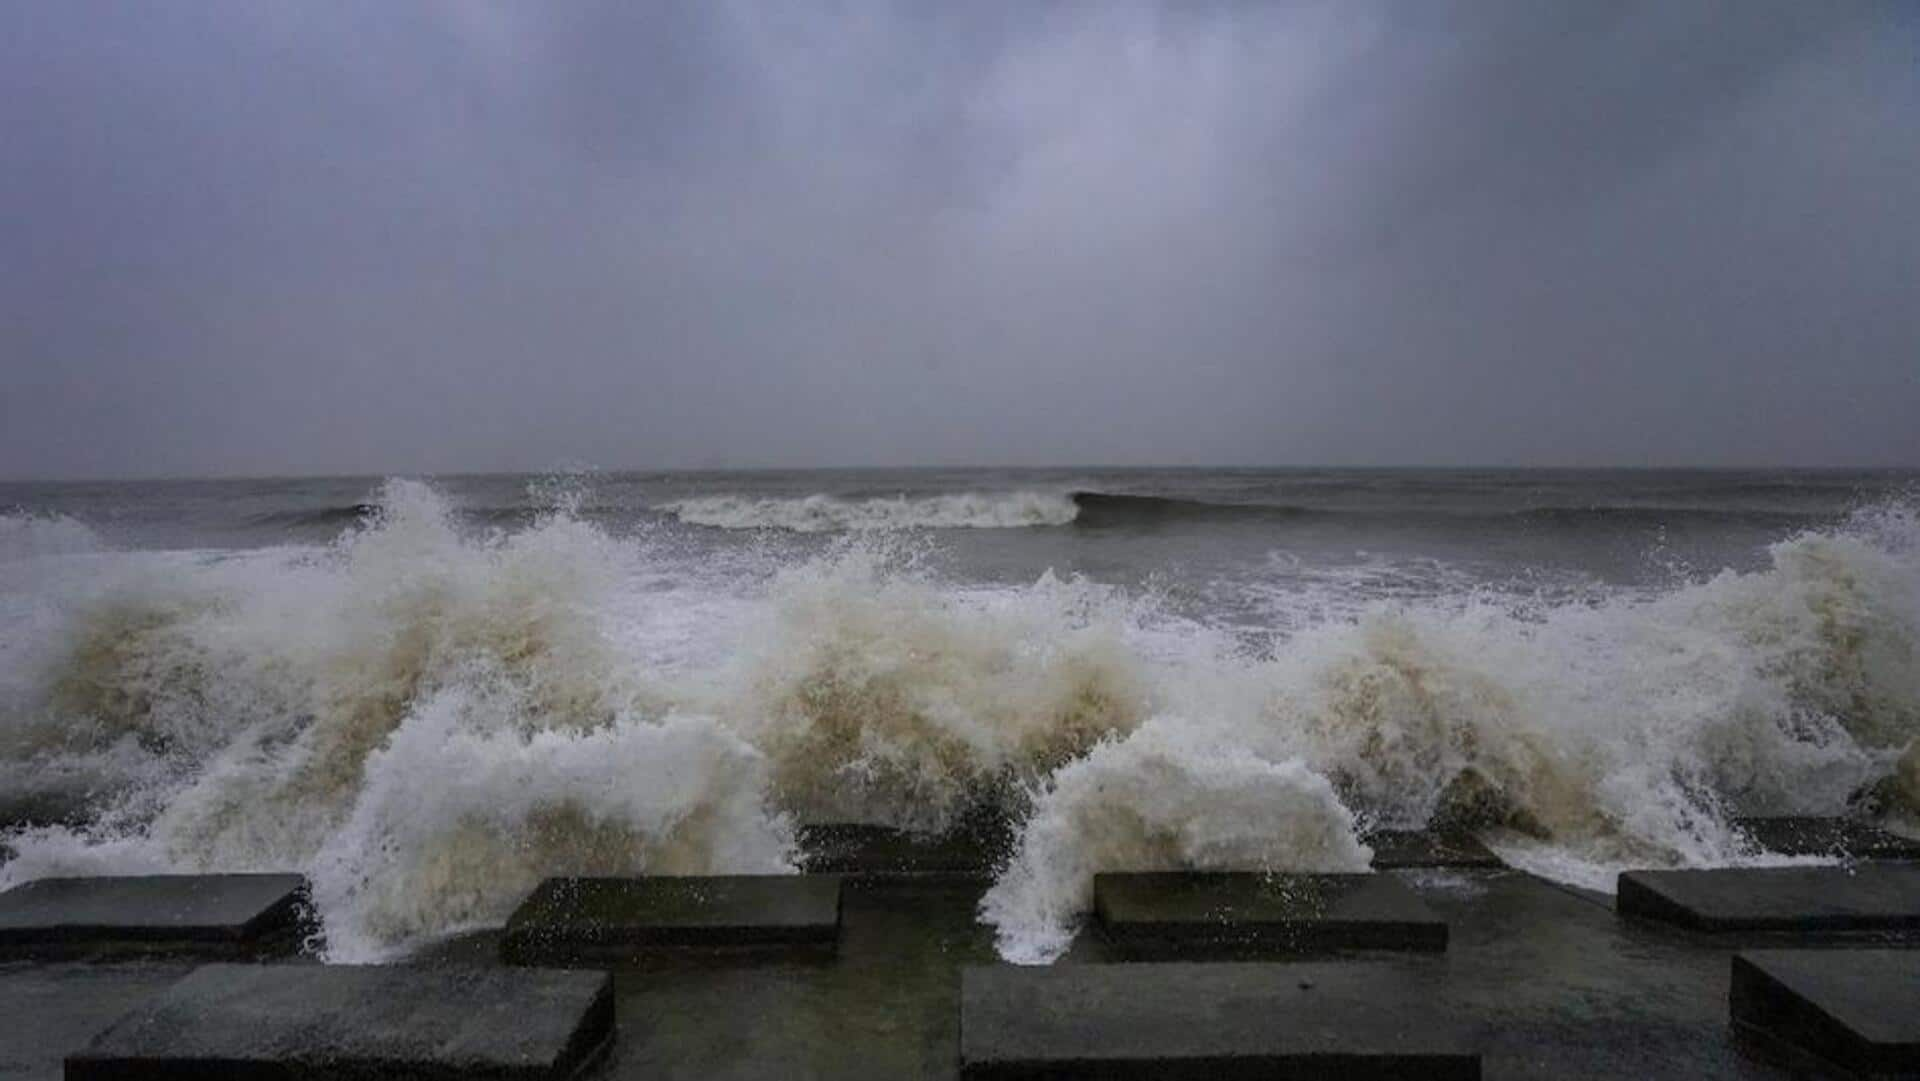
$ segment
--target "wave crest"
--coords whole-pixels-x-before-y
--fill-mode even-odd
[[[1204,869],[1352,872],[1367,870],[1372,852],[1357,839],[1354,818],[1326,780],[1297,759],[1267,761],[1240,744],[1212,742],[1178,719],[1156,717],[1125,739],[1107,741],[1053,775],[1021,833],[1013,856],[981,903],[981,918],[996,928],[1000,955],[1018,963],[1046,963],[1067,949],[1079,916],[1090,908],[1093,877],[1097,872],[1121,870]]]
[[[1131,729],[1144,714],[1149,695],[1141,665],[1123,638],[1130,615],[1120,597],[1087,583],[1046,578],[1018,595],[973,604],[909,575],[888,573],[883,556],[865,548],[786,572],[775,586],[769,618],[757,633],[732,711],[774,763],[773,781],[781,804],[810,820],[876,822],[916,830],[942,830],[981,800],[1000,798],[1112,734]]]
[[[72,517],[55,514],[41,514],[16,511],[0,514],[0,562],[11,562],[55,556],[89,554],[104,551],[108,546],[92,528]]]

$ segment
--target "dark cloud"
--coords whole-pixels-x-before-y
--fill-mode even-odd
[[[563,461],[625,466],[967,462],[1577,463],[1920,463],[1919,214],[1920,23],[1906,4],[1760,2],[841,5],[379,3],[158,5],[87,0],[0,12],[0,298],[0,473],[15,475],[544,468]]]

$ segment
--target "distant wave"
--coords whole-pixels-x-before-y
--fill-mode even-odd
[[[1569,526],[1605,525],[1631,527],[1689,524],[1739,525],[1759,527],[1792,528],[1831,520],[1833,515],[1799,511],[1683,506],[1553,506],[1535,507],[1513,512],[1508,516],[1533,522]]]
[[[1168,497],[1080,491],[1070,497],[1080,512],[1076,523],[1086,526],[1142,524],[1169,520],[1252,516],[1263,517],[1299,517],[1316,512],[1298,505],[1246,503],[1228,504]]]
[[[1509,528],[1516,524],[1574,528],[1651,528],[1666,525],[1695,524],[1789,529],[1831,521],[1832,516],[1798,511],[1691,506],[1620,505],[1459,508],[1436,508],[1418,505],[1357,507],[1312,507],[1295,504],[1253,503],[1219,503],[1167,497],[1080,491],[1071,497],[1079,512],[1075,524],[1094,527],[1140,525],[1187,520],[1250,519],[1355,519],[1377,524],[1398,521],[1439,524],[1483,523]]]
[[[257,525],[287,527],[319,527],[326,526],[343,527],[360,522],[377,513],[379,508],[373,503],[354,503],[323,508],[280,511],[260,515],[251,520]]]
[[[367,522],[382,511],[378,504],[361,502],[320,508],[278,511],[259,515],[252,519],[253,525],[288,529],[325,528],[343,529]],[[460,521],[490,525],[523,525],[531,522],[547,509],[530,504],[454,508],[448,512]],[[589,507],[576,509],[583,517],[606,511],[612,508]]]
[[[740,496],[699,497],[661,505],[658,509],[686,523],[726,529],[777,529],[807,533],[853,531],[946,528],[1016,528],[1066,525],[1074,521],[1080,510],[1071,496],[1054,493],[1017,491],[992,493],[961,493],[924,497],[877,498],[856,500],[820,494],[797,498],[756,498]]]
[[[1319,507],[1279,503],[1224,503],[1173,497],[1080,490],[1067,493],[1032,491],[970,492],[918,497],[852,498],[821,493],[788,498],[721,495],[690,498],[651,508],[689,524],[732,530],[770,529],[809,533],[918,529],[980,529],[1076,526],[1103,528],[1228,519],[1355,519],[1378,523],[1396,520],[1458,524],[1480,521],[1499,526],[1638,529],[1691,524],[1789,529],[1829,522],[1832,516],[1792,510],[1673,505],[1579,505],[1468,509],[1419,506]],[[254,519],[257,525],[293,529],[354,526],[380,511],[376,503],[354,503],[328,507],[274,512]],[[459,519],[492,525],[527,525],[543,508],[524,505],[459,508],[454,512]],[[621,514],[622,507],[573,507],[574,513],[589,517]],[[54,527],[41,519],[35,529],[43,534]]]

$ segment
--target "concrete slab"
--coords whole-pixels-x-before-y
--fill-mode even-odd
[[[803,866],[809,871],[876,877],[935,875],[988,878],[1004,859],[1011,843],[1011,833],[960,831],[938,836],[924,836],[886,827],[861,824],[826,824],[801,827],[799,834]]]
[[[837,876],[813,875],[603,878],[557,878],[545,880],[509,919],[501,944],[501,956],[511,964],[617,963],[652,950],[680,948],[811,948],[831,951],[839,932],[842,882]]]
[[[358,1078],[365,1077],[539,1079],[571,1077],[604,1049],[614,1031],[613,979],[604,973],[517,969],[225,964],[204,966],[104,1029],[88,1046],[66,1059],[66,1081],[189,1078]]]
[[[172,955],[229,959],[296,954],[310,927],[306,911],[307,884],[302,876],[289,874],[234,874],[230,875],[165,875],[83,878],[50,878],[27,882],[0,895],[0,957],[54,959],[102,958],[151,955]]]
[[[1477,1028],[1446,1011],[1439,971],[1420,972],[1360,963],[1085,965],[1044,968],[974,967],[963,972],[960,1038],[962,1077],[979,1081],[1030,1078],[1319,1078],[1477,1081],[1482,1072]]]
[[[1346,950],[1445,950],[1448,927],[1405,883],[1391,875],[1355,874],[1160,873],[1098,874],[1094,888],[1096,916],[1110,941],[1152,952],[1218,946],[1242,950],[1251,946],[1300,953]]]
[[[1849,867],[1793,867],[1623,872],[1619,877],[1615,909],[1622,915],[1646,918],[1704,932],[1864,933],[1920,931],[1920,865],[1886,864]]]
[[[611,1081],[954,1081],[960,1072],[961,969],[994,963],[994,929],[977,921],[982,884],[968,879],[908,876],[846,883],[840,938],[830,964],[714,963],[704,950],[667,951],[614,973],[620,1033],[606,1062],[589,1075]],[[1514,871],[1436,870],[1394,873],[1450,924],[1446,953],[1370,953],[1365,962],[1444,976],[1444,998],[1451,1010],[1484,1023],[1483,1076],[1490,1081],[1792,1081],[1792,1071],[1751,1053],[1728,1025],[1729,938],[1677,933],[1665,925],[1616,917],[1610,904],[1593,904],[1560,887]],[[0,963],[0,1081],[56,1081],[63,1059],[123,1012],[190,965]],[[409,961],[423,966],[498,966],[500,930],[494,929],[437,941]],[[1105,964],[1126,958],[1090,925],[1061,964]],[[1273,962],[1271,952],[1250,951],[1247,960]]]
[[[1817,856],[1851,860],[1920,860],[1920,842],[1896,835],[1866,823],[1842,818],[1785,817],[1737,818],[1733,824],[1766,850],[1792,856]]]
[[[0,1079],[7,1081],[57,1081],[62,1075],[64,1057],[80,1049],[111,1022],[191,972],[196,964],[190,962],[88,963],[0,962]]]
[[[1857,950],[1762,950],[1739,953],[1732,959],[1730,1014],[1737,1033],[1768,1048],[1795,1051],[1866,1075],[1920,1074],[1920,950],[1861,949]]]
[[[1504,866],[1501,860],[1471,833],[1455,830],[1377,830],[1365,835],[1362,840],[1373,849],[1372,866],[1378,870],[1435,868],[1447,867],[1495,869]]]

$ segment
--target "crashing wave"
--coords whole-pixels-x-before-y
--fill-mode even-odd
[[[1508,858],[1562,879],[1604,888],[1622,865],[1704,866],[1765,860],[1730,823],[1736,813],[1913,813],[1920,799],[1920,527],[1913,506],[1895,502],[1772,545],[1765,567],[1651,590],[1555,598],[1475,592],[1379,599],[1299,622],[1262,653],[1121,590],[1049,575],[1023,587],[954,587],[867,537],[790,566],[764,569],[614,538],[559,508],[516,530],[469,536],[445,500],[425,485],[390,482],[369,518],[328,549],[277,549],[206,561],[180,553],[128,553],[30,603],[57,615],[14,622],[0,668],[0,780],[68,785],[91,799],[83,821],[12,830],[0,886],[59,871],[291,868],[308,872],[335,956],[375,957],[500,916],[542,874],[786,869],[796,822],[854,820],[936,832],[989,803],[1019,819],[1011,858],[982,908],[1009,957],[1041,961],[1062,947],[1097,870],[1147,867],[1362,868],[1361,827],[1454,821],[1485,829]]]
[[[0,563],[67,555],[90,554],[106,550],[106,544],[94,530],[81,521],[65,515],[31,513],[17,511],[0,514]]]

